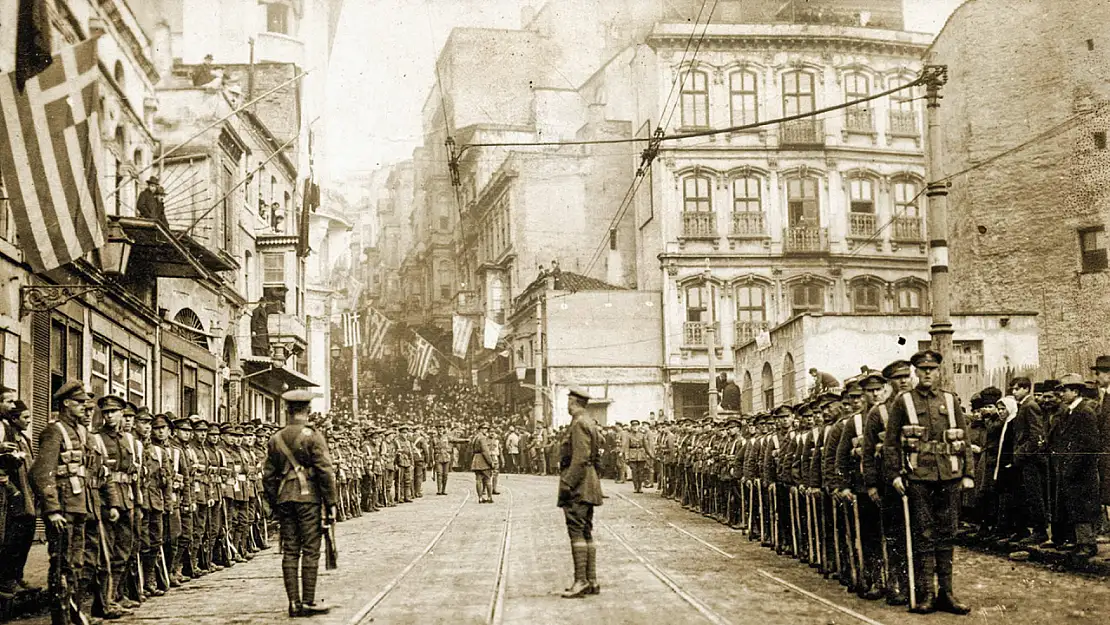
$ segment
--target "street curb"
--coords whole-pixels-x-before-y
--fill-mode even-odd
[[[1020,547],[1015,543],[979,540],[961,536],[957,543],[966,548],[1003,557],[1009,559],[1009,554],[1019,551],[1028,552],[1029,556],[1028,561],[1059,570],[1101,577],[1110,577],[1110,561],[1103,555],[1084,560],[1077,560],[1068,552],[1063,552],[1052,549],[1046,549],[1038,546],[1028,547]]]

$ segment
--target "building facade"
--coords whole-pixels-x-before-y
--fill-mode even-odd
[[[1110,42],[1100,25],[1110,18],[1110,7],[1100,2],[1082,1],[1059,5],[1037,0],[1015,6],[991,0],[972,0],[956,10],[928,52],[928,62],[948,65],[949,72],[939,113],[945,155],[942,174],[951,176],[949,222],[950,261],[953,307],[969,310],[1033,310],[1040,313],[1040,360],[1045,377],[1087,371],[1098,355],[1110,353],[1110,295],[1107,229],[1110,225],[1110,152],[1106,141],[1110,123],[1110,87],[1104,78],[1110,65]],[[1013,150],[1001,159],[992,157]]]

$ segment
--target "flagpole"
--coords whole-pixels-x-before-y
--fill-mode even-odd
[[[352,374],[352,415],[357,420],[359,413],[359,388],[358,363],[359,359],[358,350],[359,346],[356,344],[352,346],[352,364],[351,368]]]

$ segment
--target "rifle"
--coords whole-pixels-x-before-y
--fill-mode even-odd
[[[840,545],[840,539],[838,519],[839,513],[837,502],[835,496],[830,495],[830,501],[832,505],[833,536],[834,542],[834,558],[837,574],[840,575],[842,568]]]
[[[769,485],[768,493],[770,501],[770,519],[772,526],[771,530],[772,536],[771,544],[777,551],[780,546],[779,523],[779,515],[777,507],[777,483],[773,482]]]
[[[137,572],[137,581],[139,594],[141,595],[142,591],[145,587],[145,582],[141,560],[140,550],[135,548],[135,554],[134,559]]]
[[[909,604],[911,609],[916,608],[916,594],[915,583],[914,560],[912,538],[912,534],[910,524],[910,514],[907,494],[902,494],[901,498],[904,515],[908,570],[909,598]]]
[[[798,520],[798,510],[797,493],[796,488],[791,488],[789,493],[790,497],[791,534],[794,556],[800,558],[798,547],[798,535],[800,530],[800,526]]]
[[[754,523],[753,514],[755,506],[753,505],[752,496],[753,483],[749,480],[746,486],[748,494],[747,499],[747,522],[749,537],[753,534],[754,528]]]
[[[862,552],[861,539],[859,534],[860,528],[860,524],[857,499],[853,496],[851,500],[855,531],[854,540],[854,554],[852,568],[853,579],[858,590],[862,581],[863,569],[864,565]]]
[[[758,489],[759,505],[759,518],[760,540],[764,544],[767,540],[765,531],[764,520],[765,510],[763,498],[763,486],[760,480],[757,480],[754,487]]]
[[[48,576],[48,584],[54,596],[52,600],[59,602],[53,608],[60,611],[68,611],[71,622],[86,625],[90,624],[87,618],[81,611],[75,600],[69,585],[69,581],[64,571],[66,567],[66,557],[69,550],[69,529],[64,529],[57,532],[54,538],[55,548],[51,554]]]
[[[114,597],[110,554],[108,548],[103,520],[99,518],[97,519],[98,531],[98,541],[100,548],[100,555],[104,557],[105,585],[105,601],[112,601]]]
[[[159,557],[157,563],[161,564],[160,570],[158,571],[161,575],[165,590],[169,590],[171,586],[170,576],[165,556],[165,550],[163,546],[158,549]]]
[[[229,566],[238,555],[238,552],[234,549],[230,540],[229,531],[229,518],[226,503],[226,499],[221,499],[221,509],[224,522],[223,525],[223,535]]]
[[[329,514],[325,513],[323,527],[323,534],[325,545],[325,566],[326,570],[333,570],[338,568],[338,554],[336,542],[335,527],[335,519]]]

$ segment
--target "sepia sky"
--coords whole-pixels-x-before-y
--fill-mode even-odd
[[[421,143],[421,109],[433,83],[434,61],[452,28],[459,26],[519,28],[522,6],[542,6],[544,0],[346,0],[334,46],[328,80],[327,142],[325,167],[331,180],[340,179],[349,174],[368,171],[411,157],[412,149]],[[908,30],[936,33],[948,16],[963,0],[904,0]]]

